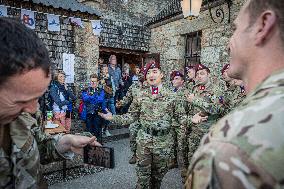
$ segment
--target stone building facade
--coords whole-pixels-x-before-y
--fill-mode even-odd
[[[100,13],[94,9],[79,3],[75,0],[68,1],[68,4],[57,1],[36,1],[33,4],[33,1],[1,0],[0,4],[7,6],[7,12],[9,17],[13,17],[20,20],[21,9],[25,9],[35,11],[35,31],[45,44],[49,51],[50,58],[53,64],[51,69],[55,70],[63,68],[63,53],[68,53],[75,54],[75,86],[85,82],[90,74],[96,71],[96,63],[99,56],[99,41],[98,37],[93,35],[90,20],[99,19]],[[60,23],[60,32],[48,31],[47,26],[47,13],[52,14],[59,15]],[[82,18],[85,28],[81,28],[70,23],[69,17],[73,17]]]
[[[133,24],[142,26],[143,25],[150,19],[156,15],[161,11],[161,9],[171,2],[171,0],[78,0],[78,2],[80,2],[95,8],[101,12],[102,14],[104,19],[108,19],[112,20],[121,21],[125,23]]]
[[[150,50],[149,48],[150,53],[159,53],[162,67],[162,68],[168,77],[172,69],[173,70],[184,70],[185,64],[192,64],[200,62],[208,66],[216,80],[220,75],[220,70],[224,64],[228,63],[228,54],[226,48],[230,37],[232,33],[231,28],[231,24],[236,17],[239,10],[244,1],[245,0],[233,0],[230,9],[230,24],[229,21],[229,10],[227,5],[222,1],[214,1],[220,3],[215,7],[210,3],[207,5],[203,5],[199,17],[191,20],[183,18],[180,0],[173,0],[162,12],[154,17],[146,24],[151,29]],[[186,40],[191,34],[199,35],[200,41],[200,50],[197,51],[195,55],[200,57],[195,61],[187,61],[187,54],[191,52],[186,51]],[[224,19],[222,23],[215,23],[211,18],[209,13],[208,6],[213,6],[211,11],[216,22],[221,22],[214,14],[218,8],[222,8],[224,12]]]
[[[149,50],[149,46],[151,33],[149,28],[144,26],[145,22],[158,13],[170,0],[145,0],[141,1],[137,0],[77,0],[80,2],[100,10],[102,17],[101,21],[102,25],[102,30],[100,36],[100,42],[99,46],[100,56],[104,59],[106,64],[108,62],[108,58],[111,54],[115,54],[117,57],[119,66],[121,66],[125,63],[129,63],[132,68],[137,64],[141,66],[143,63],[144,56]]]

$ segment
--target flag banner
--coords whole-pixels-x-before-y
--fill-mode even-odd
[[[91,20],[92,28],[94,36],[95,35],[99,36],[102,29],[101,21],[99,20]]]
[[[7,7],[3,5],[0,5],[0,17],[7,17],[8,16],[7,13]]]
[[[59,17],[58,15],[48,14],[47,13],[48,28],[49,31],[60,31],[60,22]]]
[[[74,83],[74,76],[75,74],[74,69],[75,59],[75,55],[73,54],[63,53],[63,71],[65,72],[66,76],[65,82],[68,83]]]
[[[70,17],[70,23],[75,24],[73,25],[78,26],[82,28],[85,28],[82,22],[81,18],[78,18]]]
[[[34,11],[27,10],[23,9],[21,9],[21,19],[22,23],[26,25],[28,27],[32,29],[35,29],[35,22],[34,15]]]

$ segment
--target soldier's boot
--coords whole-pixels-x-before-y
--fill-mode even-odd
[[[129,162],[129,164],[135,164],[136,163],[136,159],[137,159],[135,152],[130,159]]]

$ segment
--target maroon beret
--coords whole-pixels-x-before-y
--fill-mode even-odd
[[[202,64],[197,64],[195,68],[196,70],[196,72],[202,70],[206,69],[209,74],[210,72],[209,68]]]
[[[191,69],[195,69],[194,70],[196,69],[195,66],[186,66],[185,68],[187,72]]]
[[[144,76],[146,79],[146,75],[149,69],[153,69],[156,68],[161,69],[160,64],[160,63],[154,60],[149,61],[145,66],[144,69]]]
[[[225,70],[229,69],[230,65],[231,64],[225,64],[222,69],[221,72],[223,75],[225,71]]]
[[[179,71],[173,71],[172,73],[171,71],[170,79],[173,80],[174,78],[174,77],[178,76],[183,77],[184,75]]]

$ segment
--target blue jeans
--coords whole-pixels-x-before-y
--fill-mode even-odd
[[[115,101],[114,97],[110,97],[112,98],[107,98],[105,99],[107,108],[113,115],[116,115],[116,112]],[[106,128],[110,123],[109,121],[105,121],[105,130]]]
[[[96,136],[99,142],[101,142],[102,138],[102,126],[104,122],[104,120],[97,114],[87,114],[86,124],[86,128],[88,132],[90,132]]]
[[[110,97],[112,98],[107,98],[105,99],[106,103],[106,105],[109,111],[114,115],[116,115],[115,101],[114,97]]]

